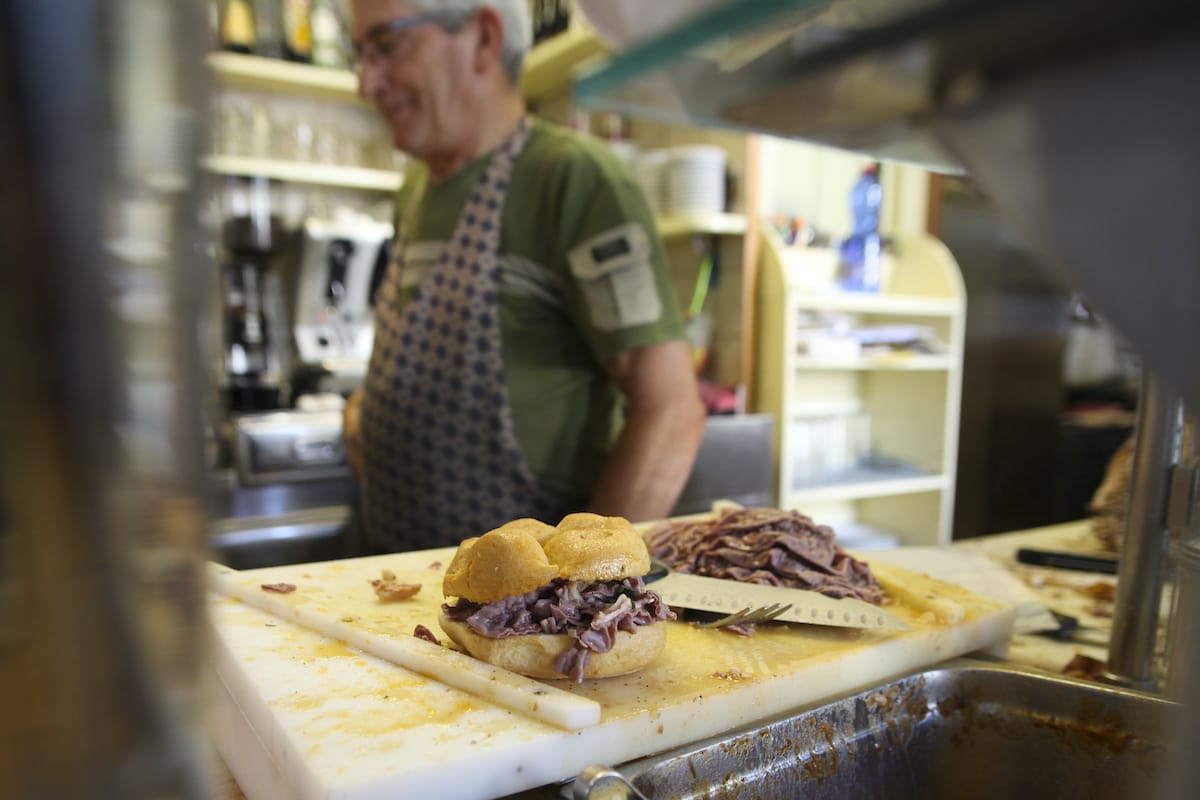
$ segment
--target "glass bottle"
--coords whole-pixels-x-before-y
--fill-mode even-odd
[[[344,69],[348,66],[344,36],[344,27],[335,0],[314,0],[310,17],[312,37],[312,60],[314,64],[331,68]]]
[[[882,263],[882,243],[879,231],[880,208],[882,197],[878,164],[872,164],[865,169],[852,188],[850,200],[854,229],[851,235],[840,244],[842,288],[851,291],[875,292],[880,290]]]
[[[220,33],[220,45],[223,50],[248,54],[253,52],[256,42],[256,35],[253,12],[248,0],[226,0],[221,20]]]
[[[283,58],[283,40],[281,28],[282,22],[280,0],[254,0],[254,11],[257,43],[254,51],[259,55],[271,58]]]
[[[312,61],[312,34],[310,17],[311,5],[309,0],[282,0],[282,28],[285,58],[297,62],[308,63]]]

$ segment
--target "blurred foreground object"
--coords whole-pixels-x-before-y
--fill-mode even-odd
[[[202,466],[194,301],[207,293],[188,282],[199,276],[191,175],[197,149],[202,5],[168,0],[116,0],[102,3],[46,0],[0,5],[0,278],[0,606],[0,796],[7,798],[156,798],[209,796],[205,743],[198,724],[198,676],[201,665],[203,521],[198,500]]]

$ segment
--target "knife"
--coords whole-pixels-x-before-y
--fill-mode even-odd
[[[1118,573],[1118,561],[1114,558],[1087,555],[1065,552],[1045,551],[1027,548],[1020,548],[1017,552],[1017,561],[1021,563],[1072,570],[1087,571],[1113,575]]]
[[[911,627],[902,620],[870,603],[853,598],[832,598],[815,591],[781,587],[675,572],[657,560],[652,560],[652,569],[643,579],[670,607],[729,614],[748,608],[754,608],[781,603],[791,605],[787,611],[774,620],[841,627],[906,630]]]

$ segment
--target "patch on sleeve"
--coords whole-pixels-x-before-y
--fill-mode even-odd
[[[571,271],[581,286],[593,325],[601,331],[609,332],[655,322],[660,318],[663,308],[651,263],[651,244],[645,229],[637,223],[628,223],[593,237],[571,251],[568,255]]]

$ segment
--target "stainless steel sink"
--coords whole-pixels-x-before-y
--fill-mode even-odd
[[[872,798],[936,800],[950,798],[1037,800],[1041,798],[1155,798],[1171,755],[1170,734],[1176,704],[1147,695],[981,661],[963,659],[764,724],[621,766],[618,771],[650,800],[666,798]],[[578,781],[569,796],[635,797],[612,792],[621,782],[610,780],[583,793]]]

